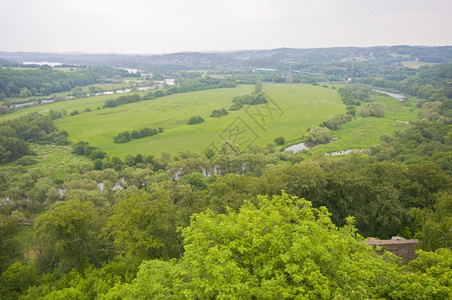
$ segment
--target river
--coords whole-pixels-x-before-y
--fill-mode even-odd
[[[407,96],[395,93],[379,90],[374,90],[375,92],[385,94],[391,97],[400,101],[404,100],[406,97]]]

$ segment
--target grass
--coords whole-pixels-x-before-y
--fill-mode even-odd
[[[50,175],[51,179],[64,179],[66,172],[72,165],[76,165],[85,162],[91,163],[92,162],[83,156],[72,154],[72,147],[68,146],[46,145],[37,145],[33,144],[31,148],[37,155],[38,164],[36,165],[45,169]]]
[[[311,150],[316,153],[328,153],[336,151],[341,151],[351,149],[367,149],[371,146],[379,143],[380,136],[387,134],[392,134],[396,130],[402,130],[408,125],[402,121],[409,122],[417,119],[419,109],[414,107],[415,99],[408,100],[408,102],[401,102],[388,96],[374,94],[371,98],[373,102],[383,105],[385,113],[384,118],[368,117],[366,118],[360,117],[358,112],[356,118],[352,122],[342,125],[340,129],[332,132],[332,136],[339,139],[333,142],[315,147]],[[361,107],[357,110],[359,111],[367,104],[363,102]]]
[[[97,110],[98,106],[101,109],[107,99],[115,99],[120,96],[125,94],[115,94],[113,95],[106,95],[89,97],[63,101],[49,104],[44,104],[36,106],[18,109],[13,112],[9,114],[4,115],[0,117],[0,122],[16,118],[27,113],[32,112],[46,112],[50,110],[61,111],[66,110],[69,115],[73,110],[78,110],[81,114],[86,108],[90,108],[92,110]],[[142,91],[140,92],[133,92],[130,94],[138,94],[143,97],[148,91]]]
[[[430,65],[434,65],[437,63],[431,63],[425,62],[414,60],[412,61],[403,61],[402,64],[404,66],[413,69],[417,69],[423,66]]]
[[[72,141],[87,140],[91,145],[100,147],[111,155],[117,155],[122,158],[127,154],[157,154],[163,151],[175,153],[183,149],[202,153],[209,145],[218,148],[223,140],[230,140],[244,147],[250,144],[265,145],[276,137],[283,136],[289,141],[299,139],[309,127],[337,114],[345,112],[345,108],[335,90],[307,85],[266,84],[263,89],[273,101],[268,105],[248,106],[220,118],[210,118],[211,110],[231,107],[233,96],[249,94],[253,91],[254,87],[250,85],[242,85],[234,89],[220,89],[172,95],[154,100],[135,103],[108,109],[102,109],[74,116],[66,116],[55,121],[60,130],[67,130]],[[136,140],[123,144],[113,144],[113,138],[118,132],[143,128],[143,127],[164,128],[164,132],[156,136]],[[188,119],[194,115],[200,115],[207,121],[197,125],[186,125]]]
[[[345,107],[341,102],[337,90],[317,86],[296,84],[264,84],[264,90],[271,100],[267,105],[247,106],[238,111],[232,111],[229,115],[219,118],[210,118],[211,110],[231,107],[233,96],[249,94],[255,89],[253,85],[241,85],[233,89],[220,89],[178,94],[107,109],[95,109],[103,106],[105,100],[118,97],[118,95],[110,95],[84,98],[22,109],[2,117],[0,121],[13,118],[30,111],[65,110],[69,113],[62,118],[55,120],[55,124],[61,130],[68,131],[70,141],[76,142],[81,140],[88,141],[91,145],[100,147],[110,155],[116,155],[123,158],[128,154],[158,154],[164,151],[175,154],[180,150],[188,150],[200,153],[210,147],[218,149],[223,140],[230,140],[244,148],[251,144],[263,146],[280,136],[285,138],[286,146],[301,142],[308,128],[345,111]],[[396,121],[411,121],[417,118],[418,111],[415,107],[415,98],[404,104],[388,96],[373,94],[371,100],[384,106],[385,114],[383,118],[363,118],[358,116],[353,120],[331,134],[339,139],[331,143],[315,147],[311,150],[319,154],[350,149],[365,149],[379,142],[379,137],[384,134],[392,134],[395,130],[405,128],[406,124]],[[122,131],[140,129],[146,127],[154,128],[163,127],[164,132],[155,136],[136,140],[123,144],[113,144],[113,137]],[[69,152],[49,148],[48,165],[56,164],[58,177],[64,173],[63,162],[60,167],[58,163],[63,161]],[[200,115],[207,121],[196,125],[186,125],[188,119],[194,115]],[[70,112],[76,109],[82,113],[71,117]],[[45,162],[45,148],[38,148]],[[88,107],[93,111],[83,112]],[[358,110],[364,107],[366,102]]]
[[[72,147],[68,146],[46,145],[31,144],[30,148],[36,155],[35,157],[38,162],[37,164],[25,167],[30,171],[33,169],[38,168],[46,173],[52,180],[56,181],[63,180],[66,176],[68,169],[83,162],[92,163],[91,161],[83,156],[72,154]],[[0,169],[6,169],[16,165],[17,165],[16,161],[11,163],[0,165]]]
[[[121,81],[117,83],[102,83],[89,85],[81,87],[84,93],[89,93],[89,87],[91,86],[99,88],[100,87],[104,91],[112,91],[130,88],[133,88],[138,81],[136,77],[126,77]],[[43,95],[37,96],[32,96],[23,98],[19,97],[9,98],[6,100],[11,104],[24,103],[34,101],[37,99],[50,98],[71,96],[75,88],[74,88],[69,91],[66,91],[57,93],[53,93],[47,96]],[[115,94],[113,95],[105,95],[111,98],[120,96],[120,94]],[[151,80],[145,83],[148,86],[152,85]],[[138,93],[144,93],[142,92],[135,92]],[[30,70],[36,70],[31,68]],[[129,84],[132,83],[132,86]]]

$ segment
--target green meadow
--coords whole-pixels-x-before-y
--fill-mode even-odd
[[[152,100],[86,112],[73,116],[68,115],[54,121],[59,129],[67,131],[72,142],[83,140],[101,148],[111,155],[122,157],[128,154],[158,154],[163,151],[174,153],[186,149],[200,153],[209,147],[218,148],[224,140],[230,140],[244,148],[251,144],[264,146],[278,136],[284,136],[287,141],[297,141],[311,125],[315,125],[336,114],[345,112],[345,106],[341,103],[339,95],[336,90],[300,84],[266,84],[263,89],[271,99],[270,103],[253,106],[246,106],[238,111],[232,111],[229,115],[219,118],[209,117],[213,109],[230,108],[234,96],[249,94],[255,89],[253,85],[242,85],[232,89],[220,89],[172,95]],[[113,137],[122,131],[140,129],[146,127],[155,128],[164,127],[164,132],[155,136],[139,139],[123,144],[113,144]],[[194,115],[200,115],[206,120],[203,124],[187,125],[188,119]],[[96,99],[95,104],[87,102],[79,105],[72,105],[73,110],[78,107],[101,105]]]
[[[163,151],[175,154],[181,150],[188,150],[199,153],[211,148],[215,151],[219,148],[223,140],[230,140],[239,145],[243,150],[250,145],[264,146],[281,135],[286,141],[285,147],[303,141],[303,136],[311,126],[319,124],[337,114],[344,113],[345,108],[336,89],[300,84],[264,84],[263,90],[270,99],[269,103],[252,106],[245,106],[237,111],[231,111],[228,115],[218,118],[210,118],[211,112],[216,109],[229,108],[234,97],[249,94],[254,90],[254,85],[240,85],[236,88],[229,88],[177,94],[151,100],[124,105],[113,108],[101,108],[106,100],[116,98],[120,95],[109,95],[77,99],[22,109],[3,116],[0,120],[7,120],[28,112],[45,112],[49,110],[61,111],[66,109],[67,115],[55,121],[55,125],[61,130],[67,131],[72,142],[85,141],[104,150],[110,155],[116,155],[123,158],[128,154],[159,154]],[[352,122],[342,125],[340,129],[332,132],[332,136],[339,139],[336,141],[313,148],[312,152],[323,153],[353,149],[366,149],[379,142],[379,137],[384,134],[391,134],[396,130],[406,127],[405,123],[416,119],[418,114],[414,98],[403,103],[388,96],[372,94],[372,102],[383,104],[386,115],[382,118],[361,118],[358,113],[367,103],[358,108],[357,116]],[[154,136],[135,140],[122,144],[113,143],[113,139],[119,132],[145,128],[155,128],[162,127],[164,132]],[[206,121],[196,125],[186,125],[189,118],[195,115],[201,115]],[[71,117],[70,113],[76,109],[81,113]],[[147,92],[138,92],[143,97]],[[92,111],[86,112],[86,107]]]
[[[402,64],[404,66],[413,69],[417,69],[423,66],[429,66],[434,65],[437,63],[433,63],[418,61],[419,60],[414,60],[412,61],[403,61]]]
[[[313,152],[322,153],[326,153],[351,149],[367,149],[371,146],[378,143],[381,135],[394,133],[397,130],[402,130],[407,126],[407,122],[415,121],[418,118],[419,110],[415,105],[417,100],[412,98],[403,102],[397,100],[385,95],[373,94],[371,97],[372,102],[381,104],[384,108],[385,115],[381,118],[371,117],[364,118],[359,116],[359,112],[367,103],[363,102],[357,110],[357,116],[352,122],[342,125],[340,129],[332,132],[332,137],[339,139],[328,144],[320,145],[311,149]]]

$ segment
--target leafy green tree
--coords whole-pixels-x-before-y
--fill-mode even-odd
[[[192,116],[189,120],[187,124],[189,125],[193,125],[201,123],[205,121],[201,116],[197,115],[198,116]]]
[[[0,279],[0,292],[2,296],[2,299],[16,299],[30,286],[36,285],[40,282],[40,278],[37,269],[32,265],[24,265],[20,262],[16,262],[8,267],[6,271],[1,274]]]
[[[23,87],[20,93],[20,97],[23,98],[31,97],[32,95],[32,93],[25,87]]]
[[[262,81],[258,80],[255,85],[255,93],[261,93],[262,91]]]
[[[125,131],[117,134],[114,138],[114,142],[117,143],[126,143],[130,141],[131,141],[132,138],[130,133],[129,131]]]
[[[323,143],[328,141],[331,137],[331,130],[325,127],[316,126],[312,126],[309,130],[307,134],[304,135],[305,140],[309,142],[319,143]]]
[[[274,143],[277,145],[282,145],[286,142],[285,141],[284,137],[278,137],[274,139]]]
[[[155,194],[151,195],[144,193],[119,200],[119,201],[113,208],[113,212],[108,221],[105,232],[113,241],[116,253],[123,255],[127,255],[139,261],[143,259],[156,258],[163,258],[174,257],[180,254],[181,249],[178,240],[178,235],[176,231],[176,214],[174,205],[171,202],[167,193],[162,190],[158,190]]]
[[[173,299],[186,298],[265,299],[288,298],[313,299],[352,298],[376,298],[385,297],[387,290],[383,288],[397,276],[397,265],[379,256],[357,236],[352,224],[339,229],[333,225],[325,208],[313,209],[310,202],[283,194],[271,199],[261,196],[256,205],[246,201],[238,213],[230,211],[225,215],[218,215],[210,211],[195,215],[189,227],[183,230],[184,242],[186,251],[180,261],[151,261],[143,263],[133,283],[120,288],[121,297],[138,298],[158,298]]]
[[[292,195],[307,199],[312,202],[317,206],[322,198],[326,185],[325,174],[317,162],[309,161],[303,161],[303,162],[290,166],[286,166],[274,169],[271,169],[263,174],[260,179],[260,184],[257,185],[257,189],[259,194],[271,195],[280,194],[282,189],[283,190]]]
[[[452,249],[452,195],[444,193],[437,195],[437,201],[433,209],[427,208],[422,209],[417,207],[412,208],[409,214],[414,217],[419,228],[419,229],[414,236],[420,240],[420,247],[425,250],[431,251],[440,248],[447,248]]]
[[[207,189],[207,184],[203,175],[197,172],[193,172],[190,174],[188,174],[184,176],[184,180],[188,183],[193,187],[200,190],[204,190]]]
[[[14,236],[19,232],[21,228],[20,223],[21,220],[16,215],[12,214],[10,215],[0,214],[0,235],[1,239],[0,246],[0,273],[4,271],[14,259],[18,259],[20,254],[16,252],[18,252],[19,246],[17,241]],[[6,205],[3,205],[4,210]]]
[[[452,299],[452,249],[442,248],[433,252],[421,251],[417,252],[418,258],[412,261],[402,269],[402,274],[394,279],[387,289],[389,291],[387,299],[411,299],[415,300],[430,299]]]
[[[384,116],[384,110],[382,105],[375,103],[369,103],[361,110],[360,114],[364,117],[369,117],[374,116],[380,118]]]
[[[52,209],[38,217],[35,224],[36,236],[36,240],[38,248],[37,259],[36,263],[40,270],[51,271],[57,268],[59,272],[66,272],[74,268],[80,268],[86,262],[98,263],[98,259],[101,249],[99,249],[99,238],[100,228],[103,222],[96,211],[92,202],[88,201],[82,202],[78,200],[70,200],[68,201],[59,203]]]
[[[230,113],[224,108],[220,109],[222,110],[213,110],[210,116],[211,117],[218,118],[226,115]]]

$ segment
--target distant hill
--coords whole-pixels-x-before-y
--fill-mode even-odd
[[[415,60],[432,63],[452,63],[452,46],[441,46],[435,47],[402,45],[397,46],[355,47],[341,47],[305,49],[283,48],[268,50],[245,50],[229,52],[204,53],[198,52],[186,52],[156,55],[138,54],[99,54],[77,53],[43,53],[21,52],[0,52],[0,59],[11,61],[15,63],[47,61],[58,62],[65,64],[94,65],[103,65],[115,67],[144,68],[142,67],[189,69],[212,69],[238,67],[261,67],[274,68],[317,63],[335,63],[351,61],[370,61],[382,64],[391,64]]]
[[[11,67],[17,65],[16,63],[13,63],[7,60],[0,58],[0,67]]]

